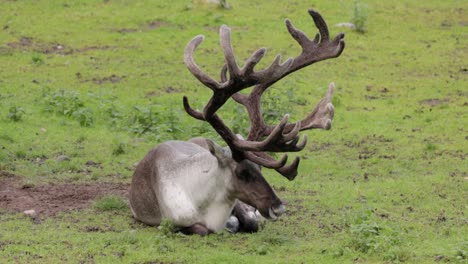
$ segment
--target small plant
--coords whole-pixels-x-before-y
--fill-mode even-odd
[[[113,211],[127,209],[127,204],[122,197],[114,195],[109,195],[101,198],[94,202],[94,208],[101,211]]]
[[[356,0],[355,2],[354,0],[353,11],[353,15],[352,22],[355,26],[355,30],[360,33],[365,33],[366,31],[366,25],[368,16],[367,11],[368,10],[367,5],[358,0]]]
[[[134,133],[140,135],[153,132],[157,132],[158,128],[158,125],[162,124],[162,121],[159,115],[159,112],[154,110],[153,106],[146,107],[148,106],[140,106],[136,105],[138,106],[134,106],[134,111],[129,120],[130,124],[129,130]]]
[[[123,154],[127,152],[128,144],[125,142],[121,140],[115,140],[113,146],[112,154],[116,156]]]
[[[427,143],[426,146],[426,150],[429,151],[434,151],[438,148],[437,147],[435,144],[431,143]]]
[[[15,106],[11,106],[8,113],[8,118],[13,121],[16,122],[20,121],[22,119],[23,115],[25,112],[23,108],[21,107]]]
[[[73,116],[79,123],[82,127],[88,127],[93,125],[94,121],[93,112],[90,108],[82,107],[80,108],[78,108],[77,111],[73,112]]]
[[[181,126],[180,125],[179,119],[176,114],[177,113],[175,109],[172,106],[167,117],[167,122],[168,126],[166,130],[168,132],[172,134],[176,134],[183,133],[183,130]]]
[[[42,54],[36,53],[35,52],[32,56],[32,60],[33,64],[38,65],[40,65],[44,63],[44,61],[41,55]]]

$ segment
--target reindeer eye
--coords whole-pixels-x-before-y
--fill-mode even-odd
[[[246,182],[254,182],[256,180],[255,173],[254,175],[251,171],[247,170],[242,170],[240,174],[239,173],[239,178],[242,180]]]

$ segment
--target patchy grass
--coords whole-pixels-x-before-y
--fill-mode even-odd
[[[100,198],[96,200],[93,206],[96,209],[100,211],[108,211],[121,210],[128,209],[128,205],[122,197],[114,195],[109,195]]]
[[[467,10],[461,1],[370,1],[314,1],[313,5],[325,17],[332,35],[345,30],[346,47],[341,57],[311,66],[275,84],[264,103],[268,120],[275,123],[287,110],[294,122],[311,110],[333,80],[337,85],[334,100],[336,111],[332,131],[307,131],[309,139],[296,181],[288,182],[272,171],[264,170],[265,175],[288,205],[288,213],[277,222],[270,222],[257,234],[218,234],[205,237],[167,236],[165,231],[135,223],[127,209],[107,211],[86,209],[39,220],[0,210],[0,258],[6,262],[33,263],[93,262],[152,263],[298,263],[467,262],[467,129]],[[201,108],[211,93],[194,79],[183,65],[182,56],[186,43],[198,33],[206,36],[196,55],[197,62],[212,76],[217,76],[223,61],[217,33],[218,27],[224,23],[232,27],[232,42],[239,60],[246,58],[257,48],[265,46],[270,50],[259,67],[267,66],[278,52],[284,57],[295,56],[300,50],[285,28],[283,22],[286,17],[312,37],[316,30],[306,11],[312,3],[306,1],[228,1],[229,9],[192,1],[104,1],[86,0],[67,3],[55,1],[3,1],[0,10],[0,160],[0,178],[12,174],[23,176],[28,185],[37,187],[45,184],[111,182],[129,184],[135,165],[152,146],[167,140],[204,136],[220,140],[207,126],[189,117],[182,109],[182,96],[187,94],[195,107]],[[238,132],[246,131],[243,112],[231,101],[220,114]],[[366,7],[365,34],[350,29],[334,27],[338,23],[352,21],[357,3]]]

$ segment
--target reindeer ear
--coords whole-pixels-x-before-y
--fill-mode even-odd
[[[222,147],[221,147],[209,139],[205,139],[206,141],[206,143],[211,154],[216,157],[219,162],[224,165],[227,165],[229,161],[229,156],[226,155],[225,152]]]

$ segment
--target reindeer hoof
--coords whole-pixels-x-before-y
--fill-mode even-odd
[[[197,234],[201,236],[204,236],[209,234],[213,232],[203,225],[199,224],[194,224],[194,225],[184,228],[183,228],[179,231],[187,235]]]

